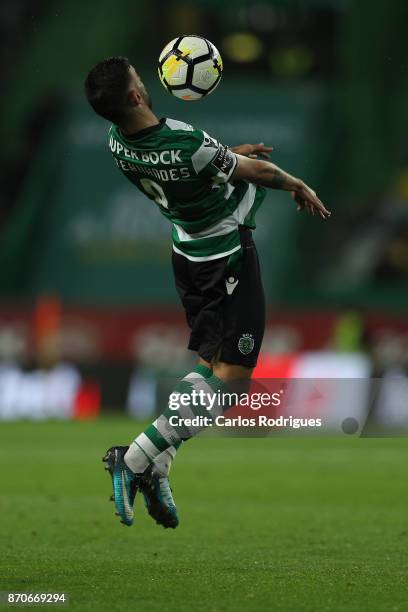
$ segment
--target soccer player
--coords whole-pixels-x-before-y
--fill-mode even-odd
[[[198,353],[198,366],[178,383],[174,393],[203,398],[221,391],[229,381],[249,379],[256,364],[263,337],[265,322],[265,303],[257,253],[252,237],[256,212],[264,198],[266,188],[290,191],[300,211],[304,209],[325,219],[331,215],[313,190],[302,181],[260,157],[267,157],[271,149],[261,144],[226,147],[202,130],[169,118],[158,119],[152,110],[151,99],[141,79],[126,57],[111,57],[92,67],[85,81],[86,96],[95,112],[112,123],[109,133],[109,146],[119,170],[154,203],[172,225],[173,252],[172,259],[176,287],[184,308],[191,333],[188,348]],[[104,460],[111,475],[116,512],[124,524],[131,525],[134,517],[133,506],[137,490],[143,494],[148,512],[156,522],[166,527],[177,527],[179,520],[168,477],[171,463],[180,445],[203,428],[182,426],[188,416],[208,414],[206,399],[175,409],[171,405],[128,446],[114,446],[107,451]],[[174,419],[175,414],[179,416],[180,427]]]

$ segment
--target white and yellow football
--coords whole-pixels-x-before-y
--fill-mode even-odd
[[[213,92],[221,80],[223,65],[219,51],[212,43],[203,37],[195,35],[186,35],[174,39],[165,46],[159,57],[158,70],[160,80],[169,93],[184,100],[198,100]]]

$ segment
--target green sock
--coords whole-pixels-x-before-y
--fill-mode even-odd
[[[130,469],[136,473],[142,473],[153,460],[158,469],[164,476],[168,474],[173,460],[183,440],[195,434],[185,436],[184,428],[171,428],[168,419],[177,412],[167,407],[163,414],[141,434],[131,444],[125,456],[126,463]],[[211,386],[206,388],[209,392],[216,387],[222,386],[222,381],[213,376],[211,369],[199,363],[192,371],[177,384],[172,394],[183,393],[191,393],[197,386],[201,387],[205,380],[211,381]],[[206,407],[194,407],[199,413],[208,414]],[[195,411],[192,416],[196,415]]]

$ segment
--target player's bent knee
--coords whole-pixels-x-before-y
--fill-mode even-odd
[[[244,366],[238,365],[234,365],[223,362],[218,362],[213,365],[213,374],[222,380],[234,380],[250,378],[254,368],[249,368]]]

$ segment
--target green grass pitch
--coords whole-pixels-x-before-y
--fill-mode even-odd
[[[101,461],[102,454],[111,444],[126,443],[141,427],[125,418],[104,418],[94,423],[0,423],[0,550],[0,590],[20,592],[69,592],[69,610],[207,611],[346,611],[407,610],[408,597],[408,439],[305,438],[255,439],[200,438],[190,442],[178,453],[171,479],[182,522],[178,530],[165,530],[152,522],[137,498],[137,523],[131,529],[121,526],[108,499],[111,487]]]

